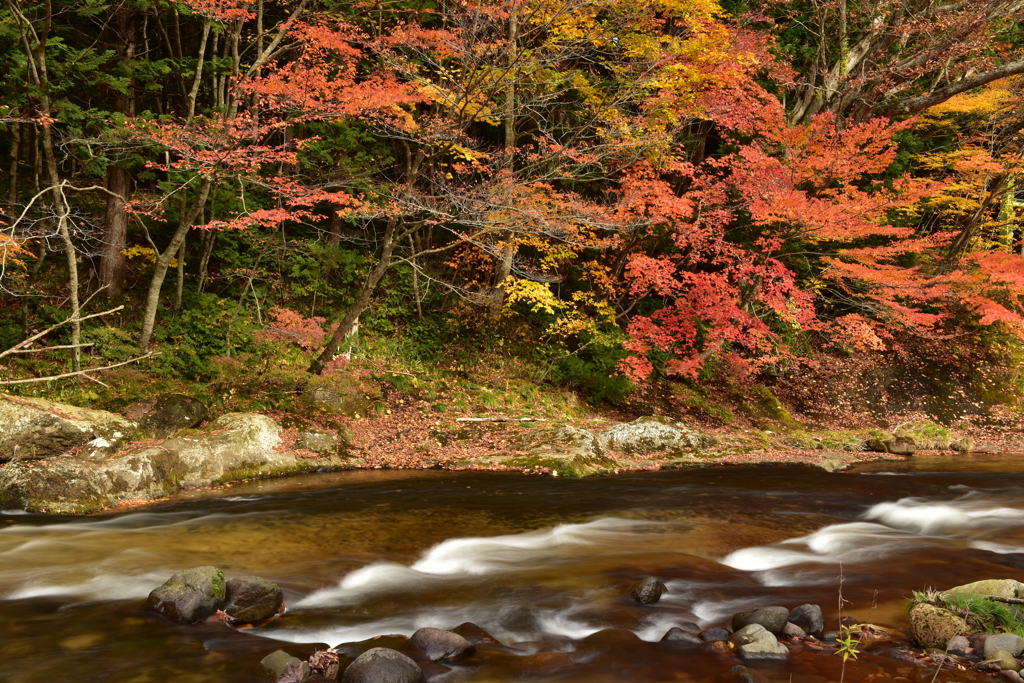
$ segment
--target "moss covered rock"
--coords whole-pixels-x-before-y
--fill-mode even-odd
[[[662,416],[645,416],[628,423],[619,424],[600,432],[598,436],[607,448],[627,453],[677,452],[698,450],[712,446],[716,442],[713,438],[694,429],[674,419]]]
[[[223,609],[235,622],[250,623],[259,622],[271,617],[284,610],[283,590],[276,584],[257,576],[244,576],[231,579],[226,585],[226,604]]]
[[[151,592],[145,605],[171,620],[190,624],[202,621],[211,616],[224,606],[226,597],[226,584],[224,574],[214,566],[202,566],[181,571],[174,574],[163,584]]]
[[[89,460],[104,457],[115,451],[136,429],[135,423],[119,415],[103,411],[85,409],[41,399],[17,397],[0,393],[0,462],[55,458],[74,448],[79,459]]]
[[[985,597],[1018,598],[1024,597],[1024,584],[1014,579],[987,579],[955,587],[942,592],[938,596],[943,600],[960,597]]]
[[[911,637],[922,647],[944,648],[947,642],[955,636],[964,634],[970,630],[966,621],[950,611],[928,603],[919,603],[912,608],[909,615]]]

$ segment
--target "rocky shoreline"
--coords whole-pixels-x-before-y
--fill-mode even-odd
[[[290,414],[228,413],[211,419],[203,403],[181,394],[165,394],[129,407],[122,415],[0,393],[0,507],[61,514],[79,514],[163,497],[181,489],[217,485],[241,480],[338,469],[422,468],[505,470],[553,476],[578,477],[632,471],[728,464],[804,464],[835,472],[871,460],[908,458],[919,450],[967,451],[973,448],[970,439],[928,421],[903,424],[890,432],[873,429],[856,432],[776,435],[771,431],[712,433],[664,416],[643,416],[630,422],[583,425],[492,417],[398,422],[382,434],[379,422],[324,417],[311,409],[311,419]]]
[[[789,661],[796,652],[807,652],[842,658],[843,664],[867,652],[921,668],[995,675],[1010,683],[1021,683],[1024,613],[1013,605],[1024,605],[1024,584],[1012,579],[978,581],[927,596],[915,595],[909,614],[909,632],[855,621],[852,617],[842,617],[831,631],[820,605],[766,606],[735,613],[727,623],[702,627],[688,621],[671,627],[656,645],[676,652],[709,652],[721,660],[723,678],[740,683],[759,683],[764,680],[758,667]],[[410,635],[386,634],[317,651],[305,660],[279,649],[261,660],[267,681],[278,683],[322,683],[327,680],[348,683],[423,683],[441,679],[458,667],[463,673],[494,666],[513,672],[519,677],[542,677],[570,673],[579,662],[587,662],[594,650],[627,649],[640,640],[631,630],[604,629],[551,651],[537,651],[528,643],[502,643],[476,624],[467,622],[451,628],[424,627]],[[145,606],[169,619],[187,624],[268,625],[285,610],[280,587],[261,578],[248,576],[227,580],[216,567],[198,567],[178,572],[150,594]],[[654,576],[638,579],[622,598],[653,609],[668,588]],[[999,622],[991,620],[994,607],[1010,606]]]

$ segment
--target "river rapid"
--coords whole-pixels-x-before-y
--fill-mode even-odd
[[[263,681],[259,659],[280,647],[300,657],[340,643],[472,621],[518,653],[568,651],[576,664],[547,671],[523,671],[514,656],[457,664],[437,681],[728,681],[733,659],[708,652],[676,651],[657,642],[676,623],[727,624],[733,612],[771,605],[822,604],[829,628],[836,628],[841,573],[845,613],[863,622],[906,628],[904,599],[914,589],[949,587],[984,578],[1024,578],[1024,456],[954,456],[866,464],[853,471],[830,473],[806,467],[719,467],[568,480],[499,473],[424,471],[343,472],[239,484],[219,491],[190,492],[136,511],[60,519],[4,510],[0,520],[0,682],[56,681],[138,683]],[[180,568],[213,564],[229,575],[257,574],[282,585],[289,611],[266,628],[236,631],[221,625],[178,626],[141,609],[146,594]],[[761,669],[764,678],[782,683],[839,681],[842,661],[834,655],[805,651],[786,664]],[[929,681],[934,671],[870,653],[847,665],[846,681]],[[670,589],[656,606],[638,607],[625,594],[631,581],[652,573]],[[938,681],[986,679],[943,672]]]

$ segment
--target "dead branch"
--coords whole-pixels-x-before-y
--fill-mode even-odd
[[[133,358],[126,361],[97,368],[90,368],[51,376],[16,380],[0,380],[0,386],[49,381],[84,375],[96,382],[94,378],[88,377],[88,373],[95,373],[115,368],[139,361],[149,357],[153,356],[155,352],[149,352],[144,355]]]

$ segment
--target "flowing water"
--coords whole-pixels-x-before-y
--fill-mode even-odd
[[[677,651],[656,642],[676,623],[727,624],[732,613],[765,605],[819,603],[835,628],[841,575],[845,612],[860,621],[905,628],[904,598],[917,588],[951,586],[983,578],[1024,577],[1024,461],[1008,455],[947,457],[870,464],[852,472],[830,473],[804,467],[710,468],[567,481],[513,474],[424,471],[345,472],[249,483],[214,492],[194,492],[136,511],[61,520],[5,510],[0,518],[0,682],[25,683],[42,681],[195,683],[264,680],[258,660],[279,647],[302,657],[317,649],[387,634],[410,634],[422,625],[449,628],[470,620],[510,647],[455,664],[431,681],[727,681],[734,659],[709,652]],[[147,593],[180,568],[217,565],[228,575],[258,574],[283,586],[289,610],[266,628],[236,631],[221,625],[178,626],[141,609]],[[774,682],[838,682],[842,661],[834,655],[804,651],[787,664],[764,668],[760,675]],[[846,680],[929,681],[934,672],[870,652],[847,665]],[[631,581],[652,573],[670,589],[657,605],[641,608],[624,596]],[[526,667],[523,654],[567,651],[557,666]],[[944,671],[938,681],[983,679]]]

